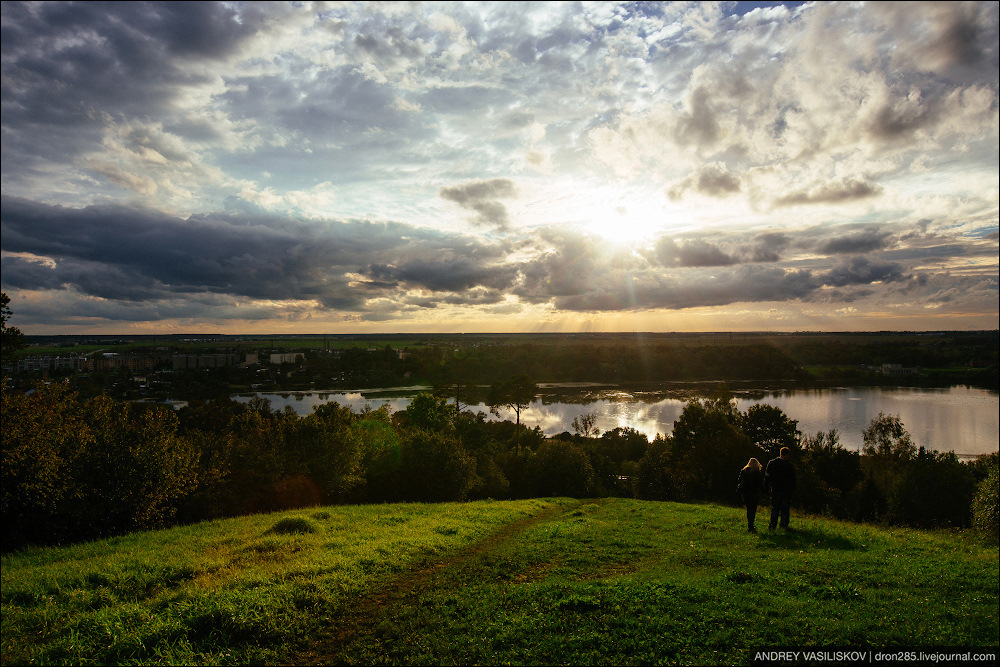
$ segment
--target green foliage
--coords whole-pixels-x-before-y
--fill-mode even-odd
[[[636,497],[651,500],[672,500],[677,497],[672,470],[670,441],[658,435],[650,445],[638,464],[635,488]]]
[[[996,541],[1000,532],[1000,481],[1000,465],[998,465],[998,456],[994,453],[990,458],[987,476],[980,481],[972,504],[973,524],[976,530]]]
[[[921,448],[916,456],[900,472],[890,496],[890,517],[892,521],[914,526],[930,527],[943,526],[964,527],[970,524],[970,509],[975,490],[975,483],[969,467],[959,462],[954,453],[939,453],[929,452]]]
[[[597,487],[594,471],[589,458],[583,449],[571,443],[558,440],[548,440],[538,448],[534,461],[534,472],[536,480],[536,496],[571,497],[583,498],[596,495]]]
[[[396,474],[402,461],[402,449],[400,439],[396,431],[382,413],[371,413],[353,424],[351,428],[351,437],[359,452],[359,475],[363,481],[357,492],[356,498],[368,500],[378,500],[396,497]]]
[[[856,511],[852,504],[856,500],[853,493],[863,478],[859,453],[845,448],[839,443],[839,435],[835,429],[802,438],[800,451],[802,464],[795,499],[797,506],[817,514],[831,514],[840,518],[853,517]]]
[[[2,358],[2,363],[6,364],[14,362],[17,352],[26,346],[24,334],[17,327],[7,326],[12,313],[9,305],[10,299],[6,293],[0,293],[0,358]]]
[[[170,410],[144,409],[101,396],[81,403],[61,385],[40,386],[28,396],[3,390],[3,483],[4,549],[8,549],[26,542],[47,543],[112,534],[160,526],[172,517],[178,501],[197,486],[198,453],[187,440],[177,436],[177,418]]]
[[[78,502],[78,492],[73,482],[74,463],[92,439],[80,405],[64,385],[54,384],[26,395],[10,391],[5,382],[2,387],[2,404],[0,434],[2,438],[2,485],[0,489],[0,503],[4,549],[14,548],[26,542],[49,543],[68,538],[71,528],[63,518]]]
[[[585,438],[595,437],[599,435],[599,429],[595,428],[597,416],[592,413],[588,413],[575,417],[572,422],[572,426],[575,433]]]
[[[670,460],[672,484],[677,499],[733,499],[737,474],[750,458],[760,456],[762,452],[738,428],[739,414],[732,401],[690,401],[675,424],[670,439]]]
[[[768,459],[777,457],[782,446],[794,450],[798,449],[801,434],[797,427],[797,422],[787,417],[782,410],[774,406],[762,403],[750,406],[746,412],[740,418],[740,430],[758,447],[763,451]]]
[[[520,420],[521,412],[531,404],[537,394],[538,389],[536,384],[525,375],[518,375],[501,382],[496,382],[491,385],[486,404],[495,416],[499,416],[501,407],[512,410],[516,413],[515,438],[515,446],[520,448]]]
[[[468,455],[454,436],[449,434],[433,433],[419,429],[408,429],[402,437],[402,461],[397,476],[397,484],[403,500],[436,502],[461,500],[465,499],[475,480],[476,461]]]
[[[141,410],[129,404],[101,396],[84,403],[84,418],[93,431],[90,441],[75,459],[72,474],[79,504],[71,515],[86,535],[109,535],[160,526],[173,516],[177,501],[196,487],[198,454],[188,441],[177,436],[177,416],[167,408]]]
[[[898,417],[880,415],[866,430],[862,454],[841,448],[835,431],[801,438],[794,422],[776,408],[755,405],[742,414],[727,391],[687,404],[669,437],[658,436],[652,444],[635,429],[615,428],[596,438],[568,434],[547,440],[539,427],[525,431],[519,423],[487,421],[485,414],[454,413],[445,399],[422,393],[406,411],[391,416],[387,406],[355,412],[331,402],[300,418],[291,411],[274,412],[266,400],[194,402],[178,412],[101,397],[82,400],[58,382],[25,394],[3,389],[3,548],[94,538],[168,524],[340,502],[430,501],[546,496],[633,496],[650,499],[737,503],[734,481],[750,456],[766,462],[768,451],[798,443],[794,459],[799,479],[794,505],[812,513],[921,526],[968,526],[973,517],[970,507],[977,483],[988,475],[985,461],[967,466],[951,455],[917,451]],[[534,396],[534,385],[524,377],[496,386],[492,401],[503,395],[524,409]],[[579,426],[591,434],[589,421]]]
[[[405,410],[406,422],[407,426],[433,432],[445,432],[452,428],[453,412],[448,406],[445,398],[436,397],[426,392],[422,392],[414,396],[410,404]]]
[[[314,522],[305,517],[284,517],[275,522],[273,526],[268,529],[267,533],[283,535],[296,534],[307,534],[317,532],[319,529]]]

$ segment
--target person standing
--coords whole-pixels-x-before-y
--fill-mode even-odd
[[[762,466],[756,458],[751,458],[740,473],[738,482],[737,491],[742,497],[746,510],[748,532],[756,532],[754,523],[761,492],[763,488],[763,477]]]
[[[795,468],[790,460],[791,450],[787,447],[782,447],[778,457],[771,460],[767,465],[765,473],[765,491],[771,493],[771,516],[768,528],[772,530],[779,524],[779,517],[781,527],[787,529],[789,524],[791,497],[796,485],[796,477]]]

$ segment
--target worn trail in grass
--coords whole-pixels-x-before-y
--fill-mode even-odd
[[[318,636],[297,663],[537,664],[634,664],[638,663],[741,664],[748,662],[754,648],[787,644],[828,645],[996,645],[998,638],[996,551],[953,534],[871,528],[818,519],[798,519],[796,531],[749,535],[741,531],[740,512],[731,508],[620,500],[580,501],[552,508],[429,566],[401,576],[392,588],[360,603],[357,612],[340,618],[332,625],[339,630]]]
[[[333,619],[312,638],[308,649],[294,657],[293,664],[328,664],[342,660],[347,646],[358,637],[367,634],[396,606],[431,593],[439,585],[442,573],[464,567],[469,560],[496,550],[509,541],[517,538],[531,526],[552,519],[579,505],[583,501],[576,501],[572,503],[548,506],[537,514],[527,516],[507,525],[483,540],[466,546],[444,558],[426,563],[415,569],[404,573],[380,589],[367,596],[355,601],[337,617]]]

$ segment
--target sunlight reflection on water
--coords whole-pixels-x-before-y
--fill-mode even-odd
[[[837,428],[843,446],[856,449],[862,445],[862,431],[879,412],[900,416],[916,444],[943,451],[954,451],[960,454],[979,454],[997,451],[1000,438],[1000,401],[996,392],[965,387],[945,389],[887,389],[864,387],[761,392],[750,397],[738,396],[737,402],[741,411],[756,403],[775,405],[798,422],[800,431],[809,434]],[[521,413],[521,421],[531,429],[538,425],[546,436],[571,431],[573,419],[586,414],[596,414],[596,427],[603,432],[618,427],[635,429],[652,438],[658,433],[669,434],[692,392],[627,391],[617,388],[541,385],[539,398]],[[262,393],[276,410],[290,405],[299,415],[309,414],[315,406],[333,400],[358,412],[367,404],[376,409],[387,402],[392,411],[405,409],[415,388],[400,388],[399,393],[410,395],[374,396],[372,391]],[[489,414],[489,409],[481,402],[465,409]],[[514,420],[513,411],[500,411],[503,418]],[[234,397],[245,402],[251,395]]]

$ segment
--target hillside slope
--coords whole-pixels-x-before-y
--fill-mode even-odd
[[[231,519],[55,549],[37,549],[3,557],[3,664],[161,663],[234,664],[250,662],[339,663],[551,663],[574,664],[695,663],[743,664],[754,649],[778,645],[997,646],[998,563],[995,549],[961,533],[890,530],[817,518],[793,517],[794,532],[746,534],[738,508],[618,499],[578,500],[560,498],[463,504],[340,506]]]

